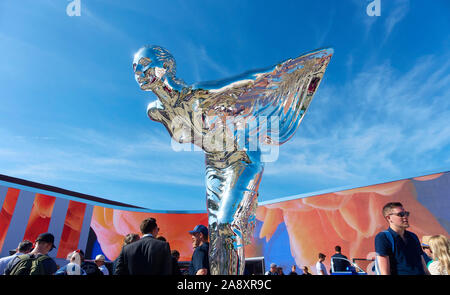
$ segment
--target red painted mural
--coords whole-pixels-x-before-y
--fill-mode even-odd
[[[47,232],[52,214],[54,205],[56,199],[55,197],[41,194],[36,194],[34,201],[28,221],[23,240],[28,240],[34,242],[39,234]]]
[[[74,201],[70,201],[69,204],[60,241],[58,247],[57,258],[66,258],[68,253],[78,249],[78,245],[85,214],[86,204]]]
[[[160,229],[159,236],[164,236],[169,243],[172,250],[178,250],[180,253],[180,261],[189,261],[193,252],[191,236],[187,232],[191,230],[198,224],[203,224],[207,226],[207,213],[189,214],[146,213],[126,211],[95,206],[92,218],[91,226],[95,232],[104,254],[113,261],[120,253],[122,246],[124,237],[130,233],[136,233],[141,235],[139,228],[141,222],[145,219],[151,217],[155,218]]]
[[[0,249],[2,249],[5,238],[9,228],[11,219],[13,215],[18,198],[20,193],[19,189],[12,188],[8,188],[3,204],[2,208],[0,212]]]

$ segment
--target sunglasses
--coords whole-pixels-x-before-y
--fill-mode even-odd
[[[402,218],[406,216],[407,217],[409,217],[410,213],[410,212],[407,211],[403,211],[398,213],[392,213],[388,215],[395,215]]]

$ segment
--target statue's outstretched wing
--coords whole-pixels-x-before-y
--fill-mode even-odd
[[[300,123],[319,85],[333,53],[333,49],[323,49],[305,54],[297,58],[288,60],[269,68],[248,72],[235,77],[220,81],[199,83],[192,86],[192,90],[205,91],[205,99],[201,100],[199,106],[207,116],[204,121],[210,131],[216,127],[218,122],[227,122],[234,119],[234,124],[245,123],[247,130],[247,144],[253,135],[257,135],[258,141],[267,144],[282,144],[292,137]],[[235,139],[238,131],[235,125]]]

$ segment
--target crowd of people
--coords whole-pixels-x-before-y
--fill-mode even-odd
[[[61,267],[47,254],[56,247],[52,233],[43,233],[38,236],[34,244],[27,240],[20,242],[14,254],[0,258],[0,274],[9,275],[135,275],[182,275],[178,261],[181,254],[176,250],[171,250],[169,244],[164,237],[158,236],[159,228],[154,217],[143,220],[140,226],[142,237],[135,233],[131,233],[125,236],[120,254],[112,264],[112,270],[108,269],[105,256],[100,254],[96,256],[93,262],[85,260],[85,253],[80,249],[70,252],[67,257],[68,264]],[[389,226],[387,230],[381,232],[376,235],[374,245],[377,256],[375,262],[377,274],[388,275],[448,275],[450,271],[450,241],[445,235],[423,236],[421,242],[415,233],[407,230],[409,223],[408,219],[410,212],[406,211],[401,203],[388,203],[382,208],[382,213]],[[203,225],[197,225],[190,233],[192,240],[193,252],[188,271],[189,275],[210,275],[208,255],[209,248],[208,235],[208,228]],[[341,246],[335,246],[335,253],[331,258],[331,268],[328,272],[323,262],[327,259],[325,254],[319,253],[315,269],[317,275],[327,275],[333,272],[349,271],[353,265],[343,253]],[[283,268],[272,262],[266,275],[283,275]],[[312,275],[307,266],[302,266],[302,275]],[[289,275],[297,275],[296,265],[292,265]]]
[[[53,233],[44,233],[39,235],[34,244],[27,240],[20,242],[14,254],[0,258],[0,274],[5,275],[182,275],[178,261],[180,257],[179,251],[170,249],[170,245],[163,236],[158,236],[159,228],[154,218],[149,218],[142,221],[140,228],[142,237],[134,232],[125,236],[120,254],[113,262],[111,272],[106,265],[106,257],[101,254],[97,255],[93,261],[85,260],[85,252],[80,249],[74,250],[67,255],[67,264],[61,267],[56,264],[55,260],[47,254],[56,247]],[[190,233],[194,250],[188,271],[189,275],[206,275],[210,273],[208,257],[209,246],[208,237],[208,228],[203,225],[197,225]]]
[[[406,211],[401,203],[397,202],[390,202],[383,207],[382,213],[389,226],[387,230],[381,232],[376,235],[374,246],[376,254],[375,267],[376,274],[383,275],[448,275],[450,272],[450,240],[444,235],[423,236],[422,241],[412,232],[407,230],[409,227],[409,219],[410,212]],[[315,266],[317,275],[327,275],[333,272],[340,272],[351,271],[353,266],[346,256],[341,253],[342,250],[340,246],[335,246],[335,253],[331,258],[331,268],[328,272],[324,263],[326,255],[322,253],[318,253],[318,260]],[[273,263],[266,275],[283,275],[282,268]],[[310,274],[305,265],[303,269],[304,274]],[[290,274],[296,274],[294,265]]]
[[[335,246],[335,253],[332,257],[332,269],[330,269],[330,274],[332,271],[337,272],[341,272],[348,271],[351,266],[352,266],[350,262],[346,256],[341,254],[341,246]],[[317,262],[315,266],[317,275],[328,275],[328,273],[325,265],[323,262],[325,261],[326,255],[320,252],[318,255],[319,260]],[[284,275],[283,268],[279,266],[275,263],[271,263],[270,270],[265,273],[267,275]],[[302,266],[301,271],[302,269],[302,275],[313,275],[309,271],[308,266]],[[292,265],[290,273],[287,275],[298,275],[296,269],[296,265]]]

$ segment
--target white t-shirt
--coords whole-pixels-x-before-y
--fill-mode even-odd
[[[321,275],[320,270],[322,270],[324,275],[328,275],[325,265],[319,261],[316,264],[316,269],[317,275]]]
[[[444,270],[442,273],[440,270],[440,262],[438,261],[434,261],[429,264],[428,269],[431,275],[448,275],[447,270]]]
[[[66,267],[66,271],[67,275],[86,275],[85,271],[76,263],[72,262],[70,262]]]

